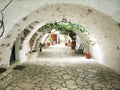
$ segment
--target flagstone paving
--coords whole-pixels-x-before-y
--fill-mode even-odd
[[[22,64],[23,65],[26,67],[22,70],[13,70],[12,75],[13,73],[13,82],[5,89],[8,90],[120,90],[120,75],[118,74],[117,74],[110,69],[102,65],[98,64],[95,60],[91,59],[84,59],[86,58],[80,55],[76,55],[74,52],[74,50],[70,50],[70,48],[66,47],[62,48],[64,47],[59,48],[57,47],[53,49],[53,47],[49,47],[48,49],[43,50],[43,52],[38,53],[34,53],[30,55],[28,61]],[[52,50],[51,52],[49,51]]]

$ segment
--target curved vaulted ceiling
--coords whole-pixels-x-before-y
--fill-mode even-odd
[[[13,1],[6,9],[3,13],[4,14],[5,30],[4,36],[0,38],[0,64],[3,65],[9,65],[9,60],[11,52],[12,47],[17,37],[19,37],[23,31],[28,31],[25,29],[29,29],[28,32],[30,31],[30,37],[27,37],[24,45],[22,50],[20,50],[20,56],[25,56],[28,51],[30,51],[26,48],[27,46],[26,45],[30,42],[28,42],[37,30],[44,25],[52,21],[60,21],[63,16],[65,16],[68,20],[76,23],[81,24],[89,30],[89,32],[93,34],[97,41],[97,43],[95,46],[91,46],[91,50],[92,56],[98,60],[101,63],[109,67],[119,73],[120,69],[117,67],[120,67],[120,60],[119,62],[120,56],[120,41],[119,43],[120,35],[120,23],[119,25],[120,19],[120,10],[119,5],[120,7],[120,1],[118,0],[104,0],[104,2],[103,2],[99,0],[91,0],[93,1],[87,0],[51,0],[53,1],[47,0],[42,1],[40,0],[13,0]],[[4,5],[9,1],[4,1],[0,0],[3,3],[0,3],[0,8],[4,7]],[[24,60],[26,58],[21,57],[20,59]],[[77,31],[78,35],[80,35],[79,31],[78,33]],[[32,23],[35,22],[35,24]],[[107,47],[109,46],[110,48]],[[4,57],[7,56],[9,57]]]
[[[111,17],[118,22],[120,22],[120,10],[119,5],[120,7],[120,1],[118,0],[106,0],[102,1],[98,0],[91,0],[93,1],[87,0],[51,0],[53,1],[47,0],[42,1],[40,0],[13,0],[13,1],[3,12],[5,16],[5,19],[4,20],[6,24],[5,26],[6,28],[6,32],[4,33],[7,33],[14,25],[16,23],[21,19],[26,16],[33,11],[37,9],[41,6],[47,5],[48,4],[63,3],[69,3],[69,4],[71,3],[79,5],[80,3],[80,5],[84,5],[89,7],[94,8],[99,11],[106,14],[107,15]],[[11,0],[0,0],[0,10],[4,8],[3,7]]]

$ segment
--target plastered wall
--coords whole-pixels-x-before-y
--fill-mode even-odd
[[[3,66],[9,66],[9,62],[11,53],[12,47],[16,40],[16,39],[26,27],[31,26],[31,23],[37,21],[41,26],[49,22],[57,20],[57,21],[61,20],[61,19],[63,15],[69,20],[75,23],[79,23],[81,24],[88,29],[90,33],[94,36],[96,40],[96,44],[94,46],[90,46],[90,51],[93,57],[94,58],[100,63],[105,65],[109,67],[118,73],[120,73],[120,68],[117,67],[120,67],[120,41],[119,43],[120,37],[120,27],[119,23],[118,23],[109,16],[101,12],[89,7],[81,5],[73,4],[49,4],[51,5],[47,5],[43,6],[32,12],[20,20],[16,22],[15,23],[10,30],[6,32],[6,36],[2,37],[2,39],[0,43],[0,65]],[[22,47],[24,48],[19,50],[20,53],[17,53],[21,55],[19,56],[22,57],[21,53],[25,52],[24,51],[24,49],[27,54],[25,47],[27,47],[27,44],[24,44]],[[21,62],[23,60],[25,60],[25,53],[24,54],[24,58],[20,58]],[[31,28],[31,35],[36,32],[33,32],[32,30]],[[28,42],[25,43],[27,43],[29,42],[30,37],[28,40],[26,39],[28,38],[24,39],[27,40]],[[78,31],[78,35],[80,35],[79,33]],[[33,28],[35,28],[34,26]]]

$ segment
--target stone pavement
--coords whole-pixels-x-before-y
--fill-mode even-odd
[[[91,59],[85,59],[85,57],[80,55],[76,55],[74,52],[74,50],[70,50],[70,48],[68,47],[50,47],[47,49],[43,49],[43,52],[39,53],[36,53],[36,52],[30,55],[29,56],[27,62],[26,62],[21,65],[27,66],[22,70],[13,70],[12,75],[13,73],[13,82],[4,90],[120,90],[120,75],[117,74],[108,68],[97,63],[95,60]]]

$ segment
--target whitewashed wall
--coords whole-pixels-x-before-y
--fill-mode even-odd
[[[83,0],[70,0],[72,1],[67,0],[63,1],[64,0],[54,0],[50,2],[48,1],[50,0],[45,0],[42,2],[39,1],[41,0],[34,0],[34,2],[31,0],[28,1],[28,0],[23,1],[19,0],[18,1],[16,0],[11,5],[4,13],[5,15],[5,21],[6,31],[3,37],[1,38],[0,39],[0,65],[9,65],[9,59],[11,54],[11,50],[12,46],[16,39],[25,28],[33,22],[35,21],[39,21],[42,25],[48,22],[56,20],[61,20],[61,19],[64,14],[67,19],[76,23],[80,23],[81,24],[87,28],[91,34],[93,34],[97,41],[97,43],[93,46],[91,46],[91,50],[92,56],[102,64],[103,64],[109,67],[115,71],[119,73],[120,73],[120,63],[120,41],[119,43],[120,37],[120,27],[118,22],[117,24],[117,20],[119,22],[120,20],[118,11],[120,10],[118,6],[119,5],[119,1],[118,0],[114,0],[113,3],[110,2],[107,3],[108,0],[104,0],[106,1],[102,3],[101,2],[102,6],[99,5],[99,0],[93,0],[96,2],[92,2],[87,0],[81,1]],[[109,4],[110,5],[114,4],[113,5],[113,7],[111,6],[107,6],[109,9],[104,8]],[[56,3],[69,3],[67,4],[54,4]],[[53,5],[48,5],[50,3]],[[88,6],[83,6],[83,5],[87,5]],[[115,7],[114,5],[115,3],[116,5]],[[96,11],[96,9],[98,10],[100,11]],[[43,5],[48,4],[45,6]],[[21,18],[26,17],[23,19]],[[111,11],[108,10],[111,9]],[[71,4],[74,3],[76,4]],[[113,9],[114,7],[114,11]]]

